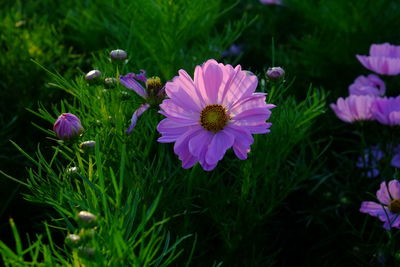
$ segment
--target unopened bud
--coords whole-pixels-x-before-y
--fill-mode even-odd
[[[126,51],[119,49],[115,49],[117,50],[112,50],[110,53],[110,57],[112,61],[125,61],[127,59],[127,55]]]
[[[78,235],[74,234],[70,234],[66,237],[65,241],[68,245],[72,246],[76,246],[80,243],[81,239],[82,238]]]
[[[78,168],[76,167],[71,167],[67,169],[66,168],[66,173],[69,175],[74,174],[78,172]]]
[[[118,81],[116,78],[105,78],[104,83],[107,88],[113,88],[117,85]]]
[[[92,140],[90,141],[85,141],[79,144],[79,147],[82,149],[87,149],[95,147],[96,143],[96,142]]]
[[[59,139],[64,140],[70,140],[76,138],[83,130],[83,126],[82,128],[81,122],[78,117],[73,114],[69,113],[63,113],[58,117],[53,126],[53,130],[56,134]]]
[[[95,229],[92,228],[88,229],[82,228],[79,233],[79,236],[84,240],[89,240],[93,238],[95,234]]]
[[[98,70],[93,70],[89,71],[85,76],[85,79],[89,82],[96,81],[94,80],[99,80],[99,77],[100,79],[102,73]]]
[[[270,69],[269,67],[266,73],[266,77],[271,80],[277,80],[283,78],[285,74],[285,71],[280,67],[271,67]]]
[[[87,247],[82,247],[82,246],[78,248],[79,257],[80,256],[86,258],[92,258],[95,254],[95,250],[93,248]]]
[[[95,221],[96,221],[97,218],[98,217],[93,214],[87,211],[80,211],[78,214],[78,218],[83,222],[87,223],[91,223]]]

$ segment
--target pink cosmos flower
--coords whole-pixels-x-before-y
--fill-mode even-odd
[[[400,46],[392,45],[388,43],[381,44],[372,44],[370,48],[370,55],[368,56],[356,55],[357,58],[361,63],[364,67],[379,74],[388,75],[396,75],[400,74]]]
[[[383,227],[388,230],[392,227],[400,229],[400,182],[396,180],[391,180],[388,185],[385,181],[381,183],[380,188],[377,192],[376,195],[380,203],[373,202],[369,201],[362,202],[360,212],[369,214],[369,215],[377,217],[384,223]]]
[[[162,143],[175,142],[174,151],[182,162],[182,168],[189,168],[198,162],[207,171],[213,170],[229,148],[233,147],[233,151],[239,159],[246,159],[253,140],[252,134],[268,133],[271,123],[266,123],[275,105],[265,103],[266,93],[254,93],[258,83],[257,77],[249,72],[241,70],[240,64],[234,68],[230,65],[224,65],[211,59],[202,65],[195,68],[194,80],[183,70],[179,70],[179,75],[166,84],[166,93],[170,99],[163,100],[160,113],[167,117],[159,123],[157,129],[162,136],[157,140]]]
[[[395,98],[393,97],[380,97],[375,100],[371,108],[372,114],[376,120],[383,124],[388,125],[394,126],[395,125],[400,125],[400,96],[399,96]]]
[[[373,120],[374,118],[371,112],[371,107],[374,101],[375,101],[375,97],[368,95],[351,95],[345,99],[339,98],[336,104],[331,104],[330,106],[337,116],[340,119],[345,122],[352,123],[356,121],[365,120]]]
[[[272,5],[283,5],[283,4],[282,0],[261,0],[259,1],[263,4]]]
[[[141,70],[141,74],[130,73],[120,76],[120,81],[125,87],[134,91],[143,98],[147,102],[139,106],[138,110],[135,110],[132,116],[130,125],[126,131],[129,135],[131,133],[136,125],[138,119],[151,105],[155,104],[159,104],[165,96],[165,90],[161,83],[160,78],[156,77],[152,77],[147,79],[145,70]],[[139,82],[145,83],[145,87],[140,84]]]
[[[349,91],[350,95],[365,95],[378,96],[382,96],[385,94],[385,90],[386,90],[385,84],[377,75],[371,74],[367,76],[360,76],[355,79],[354,83],[349,86]]]
[[[57,119],[54,124],[53,126],[53,130],[56,134],[59,139],[64,140],[70,140],[78,136],[83,130],[80,119],[78,117],[71,113],[62,113]]]

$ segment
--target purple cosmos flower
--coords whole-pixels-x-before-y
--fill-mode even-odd
[[[396,75],[400,74],[400,46],[392,45],[388,43],[381,44],[372,44],[370,48],[370,55],[368,56],[356,55],[357,58],[361,63],[366,68],[379,74],[388,75]]]
[[[250,150],[250,146],[253,142],[252,134],[268,133],[271,123],[266,123],[275,105],[265,103],[266,93],[254,93],[258,83],[257,77],[249,72],[241,70],[240,64],[234,68],[230,65],[224,65],[211,59],[200,66],[196,66],[194,74],[194,81],[185,70],[179,70],[179,75],[166,84],[166,93],[170,99],[163,100],[160,113],[167,117],[158,124],[157,129],[162,136],[157,140],[162,143],[175,142],[174,151],[182,162],[182,168],[189,168],[198,162],[207,171],[213,170],[229,148],[233,147],[233,150],[238,158],[244,160]]]
[[[369,201],[362,202],[360,212],[369,214],[369,215],[377,217],[384,223],[383,227],[388,230],[392,227],[400,229],[400,183],[396,180],[391,180],[388,185],[385,181],[381,183],[380,188],[377,192],[376,195],[380,203],[373,202]]]
[[[100,77],[102,73],[98,70],[93,70],[89,71],[85,76],[85,79],[88,81],[96,80],[96,79],[100,78]]]
[[[263,4],[272,5],[283,5],[283,4],[282,0],[261,0],[259,1]]]
[[[330,104],[330,106],[337,116],[340,119],[345,122],[352,123],[356,121],[365,120],[373,120],[374,118],[371,112],[371,107],[376,98],[368,95],[351,95],[345,99],[339,98],[336,104]]]
[[[378,96],[382,96],[385,94],[385,90],[386,90],[385,84],[377,75],[371,74],[367,76],[361,76],[357,77],[353,83],[349,87],[349,94],[352,95],[365,95]]]
[[[392,126],[400,124],[400,96],[399,96],[395,98],[393,97],[382,97],[376,98],[376,99],[372,105],[371,110],[372,114],[376,120],[383,124]]]
[[[83,131],[83,126],[82,128],[81,122],[78,117],[73,114],[69,113],[62,113],[57,119],[54,124],[53,126],[53,130],[56,134],[59,139],[64,140],[68,140],[72,139],[76,137]]]
[[[129,135],[131,133],[136,125],[138,118],[152,105],[159,104],[165,96],[165,90],[161,83],[160,78],[156,77],[146,78],[146,72],[142,69],[140,74],[130,73],[120,76],[120,81],[125,87],[134,91],[144,99],[145,99],[147,103],[141,105],[133,114],[131,119],[131,123],[126,131]],[[145,82],[146,88],[142,86],[139,82]]]
[[[265,75],[268,79],[272,80],[276,80],[280,79],[285,76],[285,71],[280,67],[269,67]]]
[[[370,178],[374,178],[378,176],[379,176],[380,172],[378,168],[379,166],[379,161],[385,157],[385,153],[381,150],[379,146],[373,146],[368,149],[363,150],[363,155],[359,157],[356,166],[359,168],[366,170],[365,175]]]

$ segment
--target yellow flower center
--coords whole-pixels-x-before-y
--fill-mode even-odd
[[[227,124],[230,119],[225,108],[222,106],[218,104],[212,104],[214,105],[209,105],[205,107],[202,111],[200,116],[200,120],[201,126],[207,130],[215,133],[223,129]]]
[[[400,199],[396,199],[392,200],[388,207],[389,207],[390,212],[395,213],[400,213]]]

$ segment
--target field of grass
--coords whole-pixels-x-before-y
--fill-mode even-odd
[[[400,247],[397,241],[400,224],[400,184],[397,192],[399,142],[397,114],[400,110],[400,101],[389,105],[393,112],[388,123],[357,110],[349,110],[357,119],[347,122],[329,105],[349,96],[349,87],[357,77],[374,73],[360,64],[355,55],[368,55],[371,44],[400,45],[397,23],[400,13],[400,2],[389,0],[283,0],[279,5],[257,0],[162,0],[6,1],[0,10],[0,218],[0,263],[7,266],[400,266]],[[386,97],[398,97],[400,53],[388,55],[397,73],[375,73],[384,83]],[[70,113],[81,121],[58,126],[54,124],[60,115]],[[360,212],[367,200],[379,203],[375,212]],[[120,61],[110,56],[118,48],[128,55]],[[144,69],[148,80],[128,78],[127,73],[140,74]],[[284,72],[275,77],[267,70],[272,67],[281,67]],[[86,75],[92,70],[101,71],[99,77],[90,80]],[[133,120],[136,124],[131,132],[126,132]],[[367,97],[383,100],[382,94]],[[250,95],[239,98],[251,87]],[[356,107],[364,111],[365,102]],[[382,202],[385,193],[391,199]],[[381,227],[390,218],[389,227]]]

